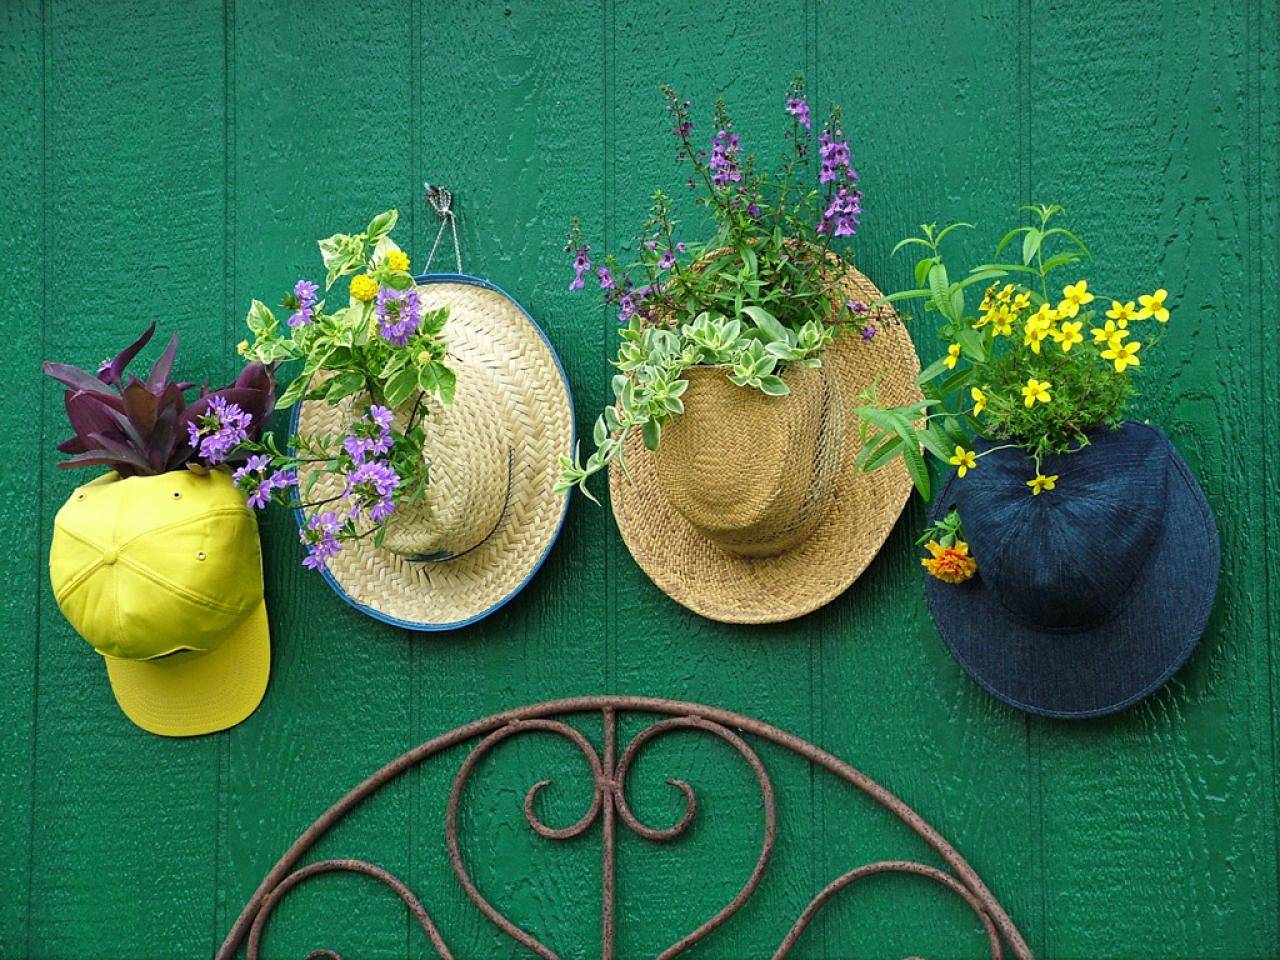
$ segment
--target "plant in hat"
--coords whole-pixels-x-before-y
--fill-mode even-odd
[[[171,380],[179,339],[176,333],[145,379],[126,373],[127,366],[148,343],[156,330],[153,322],[139,338],[92,373],[62,363],[45,363],[44,372],[67,387],[64,404],[74,434],[57,448],[70,456],[59,467],[106,466],[123,478],[160,474],[188,467],[204,470],[243,459],[245,445],[254,441],[274,406],[273,364],[252,360],[233,383],[216,391],[201,385],[196,398],[188,405],[187,394],[196,389],[196,384]]]
[[[270,432],[246,448],[254,454],[234,476],[257,509],[273,502],[296,508],[324,508],[303,526],[299,536],[309,550],[304,565],[317,569],[340,550],[342,542],[372,535],[380,544],[385,524],[397,507],[425,495],[430,470],[424,455],[426,398],[452,403],[456,387],[456,376],[445,363],[446,349],[442,336],[448,310],[426,310],[409,270],[411,258],[389,238],[398,214],[394,209],[374,217],[362,233],[334,235],[319,242],[328,291],[340,277],[351,276],[346,304],[329,312],[316,284],[301,278],[283,300],[284,324],[265,303],[254,299],[246,319],[254,340],[240,343],[240,354],[263,363],[301,363],[298,373],[279,398],[282,409],[304,399],[351,406],[346,432],[336,436],[295,433],[282,451]],[[321,474],[338,475],[342,492],[312,503],[306,497]],[[307,490],[298,490],[298,467],[314,467]]]
[[[942,317],[941,335],[948,343],[947,352],[918,376],[925,400],[905,407],[885,408],[875,402],[874,391],[858,409],[863,447],[858,461],[864,470],[874,470],[902,456],[918,490],[928,500],[932,491],[925,453],[955,469],[959,478],[980,474],[982,457],[1009,447],[1024,449],[1034,468],[1026,481],[1028,497],[1052,493],[1059,477],[1041,472],[1043,457],[1076,451],[1089,443],[1089,432],[1119,426],[1134,390],[1132,372],[1160,339],[1170,316],[1164,289],[1134,299],[1101,297],[1072,268],[1092,255],[1084,243],[1068,229],[1052,223],[1062,206],[1024,206],[1037,222],[1008,231],[996,246],[996,258],[1021,237],[1020,258],[977,265],[961,280],[952,280],[940,251],[943,240],[956,229],[972,225],[957,223],[940,230],[924,224],[921,236],[903,239],[894,250],[918,245],[929,251],[913,267],[917,287],[884,298],[886,302],[917,300]],[[981,283],[984,293],[975,311],[967,304],[966,291]],[[965,547],[957,518],[948,535],[956,548]],[[1069,283],[1049,278],[1071,268]],[[924,539],[948,544],[931,530]],[[981,454],[974,449],[977,438],[987,441]]]
[[[784,100],[788,148],[776,169],[766,170],[745,152],[722,99],[716,103],[712,130],[704,148],[695,144],[691,107],[670,87],[662,87],[676,143],[676,162],[689,164],[688,184],[707,216],[703,241],[682,233],[667,194],[655,192],[649,218],[622,258],[609,254],[597,268],[577,220],[573,221],[566,251],[574,256],[571,290],[595,283],[606,303],[617,307],[622,341],[614,365],[621,371],[611,381],[615,400],[594,423],[595,450],[586,460],[562,458],[558,492],[578,487],[591,498],[586,480],[617,458],[621,464],[627,434],[639,430],[648,449],[657,449],[664,426],[684,411],[685,371],[694,366],[722,367],[734,384],[778,397],[790,392],[781,375],[790,363],[815,368],[834,337],[852,331],[868,339],[876,335],[877,309],[864,303],[841,300],[836,284],[843,264],[831,244],[854,235],[860,223],[862,197],[838,107],[832,111],[814,149],[812,122],[802,78],[796,78]]]

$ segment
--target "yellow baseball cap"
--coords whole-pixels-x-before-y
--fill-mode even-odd
[[[125,479],[111,472],[77,489],[56,515],[50,555],[50,579],[59,608],[78,632],[104,658],[115,699],[128,718],[145,731],[175,737],[199,735],[232,727],[253,713],[266,691],[270,662],[269,634],[263,592],[261,552],[255,516],[224,470],[203,474],[184,470]]]

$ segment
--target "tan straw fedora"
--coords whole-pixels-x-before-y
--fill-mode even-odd
[[[854,464],[861,445],[851,409],[874,383],[880,403],[897,406],[919,400],[919,360],[901,320],[886,305],[875,320],[877,331],[868,341],[856,335],[842,336],[825,352],[821,368],[790,367],[784,376],[792,394],[778,398],[732,384],[718,367],[690,368],[684,413],[666,427],[657,453],[647,451],[638,435],[628,439],[625,474],[615,460],[610,469],[611,500],[618,527],[635,560],[656,585],[682,605],[712,620],[737,623],[767,623],[793,619],[823,606],[849,587],[879,551],[910,496],[912,483],[901,461],[867,474]],[[861,272],[846,266],[839,282],[840,301],[878,301],[882,295]]]
[[[558,358],[539,327],[517,302],[488,281],[461,274],[434,274],[417,277],[419,295],[426,310],[449,308],[444,334],[457,384],[454,402],[448,406],[432,401],[423,422],[432,480],[427,496],[392,515],[380,547],[370,538],[348,543],[323,569],[323,576],[343,599],[374,618],[412,630],[437,631],[464,627],[501,607],[528,582],[544,560],[563,524],[568,499],[553,493],[560,457],[572,452],[574,427],[571,394]],[[300,403],[294,427],[307,434],[338,435],[350,420],[349,402],[331,405],[321,400]],[[320,473],[308,498],[317,502],[340,492],[340,478]],[[311,479],[304,468],[299,477],[304,490]]]

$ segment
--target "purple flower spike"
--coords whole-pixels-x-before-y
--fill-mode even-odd
[[[669,270],[675,266],[676,260],[675,253],[671,250],[667,250],[663,254],[658,263],[659,268],[663,270]]]
[[[589,245],[584,245],[576,251],[574,263],[575,277],[569,286],[569,290],[578,290],[584,287],[584,274],[591,269],[591,263],[588,254],[590,249]]]
[[[378,292],[376,304],[376,312],[379,322],[379,334],[386,341],[396,346],[405,346],[413,334],[415,334],[421,321],[422,311],[417,291],[414,287],[404,291],[397,291],[384,286]]]
[[[318,285],[300,278],[296,283],[293,289],[293,293],[299,304],[298,308],[287,320],[289,326],[295,328],[308,325],[313,321]]]
[[[342,550],[337,538],[344,521],[334,512],[325,512],[313,516],[299,532],[300,541],[308,547],[308,555],[301,561],[305,567],[315,570],[323,567],[326,561]]]
[[[602,267],[597,270],[597,275],[599,279],[599,285],[600,289],[605,290],[615,289],[616,285],[615,280],[607,267]]]
[[[791,98],[786,101],[786,112],[797,119],[798,123],[806,129],[811,129],[811,122],[808,103],[802,98]]]
[[[741,181],[741,173],[738,163],[738,154],[740,147],[740,138],[729,130],[721,129],[714,136],[708,165],[712,173],[712,180],[715,186],[722,188]]]
[[[819,177],[820,182],[827,183],[836,181],[842,169],[848,172],[852,181],[858,177],[851,167],[851,156],[848,144],[843,138],[843,132],[838,129],[833,133],[825,128],[819,138],[820,147],[821,169]]]
[[[867,324],[861,331],[861,337],[864,342],[870,342],[876,335],[878,331],[877,327],[872,324]]]
[[[381,456],[390,450],[393,440],[390,428],[394,416],[390,409],[376,404],[370,406],[367,415],[352,422],[349,428],[349,434],[342,439],[342,446],[354,465],[364,464],[370,456]]]
[[[860,223],[861,205],[861,192],[856,190],[850,191],[842,185],[836,192],[823,216],[822,221],[817,228],[819,233],[831,232],[834,237],[848,237],[854,235]]]
[[[196,417],[187,424],[189,440],[192,447],[196,448],[197,456],[211,466],[223,462],[235,449],[249,437],[247,429],[252,423],[252,417],[246,413],[234,402],[227,402],[223,397],[215,395],[210,399],[207,413]]]
[[[399,475],[387,464],[377,460],[361,463],[346,474],[347,488],[343,495],[345,500],[351,505],[351,516],[357,520],[366,510],[369,519],[375,523],[382,523],[391,515],[395,508],[393,496],[401,481]]]

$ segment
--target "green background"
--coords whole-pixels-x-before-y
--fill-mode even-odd
[[[679,697],[750,713],[827,747],[904,797],[965,854],[1044,957],[1277,957],[1277,723],[1280,719],[1277,457],[1277,4],[989,0],[902,3],[764,0],[736,5],[588,0],[493,3],[5,0],[0,21],[0,289],[3,293],[0,515],[5,587],[0,606],[0,956],[168,958],[211,954],[255,885],[290,841],[340,793],[407,747],[483,714],[551,697],[607,692]],[[275,301],[298,275],[319,273],[314,240],[394,205],[403,211],[399,238],[421,264],[435,229],[419,187],[428,178],[456,190],[463,218],[464,267],[507,288],[542,324],[564,360],[584,430],[605,398],[613,321],[590,298],[569,294],[563,230],[580,213],[597,251],[632,235],[654,187],[681,187],[656,86],[670,80],[694,100],[705,136],[711,99],[724,93],[749,148],[779,144],[783,87],[798,70],[808,75],[816,115],[840,101],[868,199],[853,257],[885,289],[909,283],[909,257],[889,258],[892,243],[926,219],[977,221],[967,252],[980,257],[1028,201],[1060,201],[1099,257],[1088,276],[1102,290],[1170,289],[1175,316],[1162,351],[1145,358],[1138,413],[1163,425],[1197,473],[1217,514],[1224,560],[1216,614],[1190,664],[1157,696],[1116,718],[1072,724],[1031,719],[995,703],[961,675],[926,616],[913,540],[923,512],[914,500],[881,556],[843,598],[805,620],[758,630],[704,622],[666,599],[633,564],[607,512],[578,499],[548,564],[515,602],[477,626],[445,636],[408,635],[359,616],[302,567],[290,518],[277,514],[264,524],[274,651],[272,683],[261,709],[233,731],[181,742],[144,735],[116,710],[101,665],[61,619],[44,572],[51,518],[80,475],[55,469],[54,443],[66,434],[58,388],[38,374],[42,357],[92,365],[153,320],[181,332],[180,371],[227,381],[250,297]],[[660,825],[679,808],[663,776],[690,779],[704,800],[690,839],[668,848],[623,835],[619,865],[621,955],[653,955],[731,897],[753,863],[759,820],[751,775],[724,745],[684,734],[654,747],[637,774],[637,810]],[[581,762],[565,743],[535,736],[503,748],[469,793],[463,840],[483,891],[568,958],[597,952],[598,832],[564,845],[532,838],[518,808],[532,781],[560,774],[543,812],[555,824],[576,820],[587,797]],[[766,956],[816,890],[853,864],[923,852],[905,828],[798,759],[763,749],[781,798],[777,860],[749,908],[700,951],[708,957]],[[320,849],[380,861],[417,889],[459,956],[510,956],[515,951],[465,901],[446,872],[441,822],[457,751],[386,789]],[[916,880],[876,880],[840,901],[800,941],[797,957],[979,956],[983,941],[961,907]],[[316,879],[281,907],[267,942],[268,955],[298,957],[321,945],[362,957],[431,955],[395,900],[355,877]],[[914,325],[925,362],[940,352],[928,323]]]

